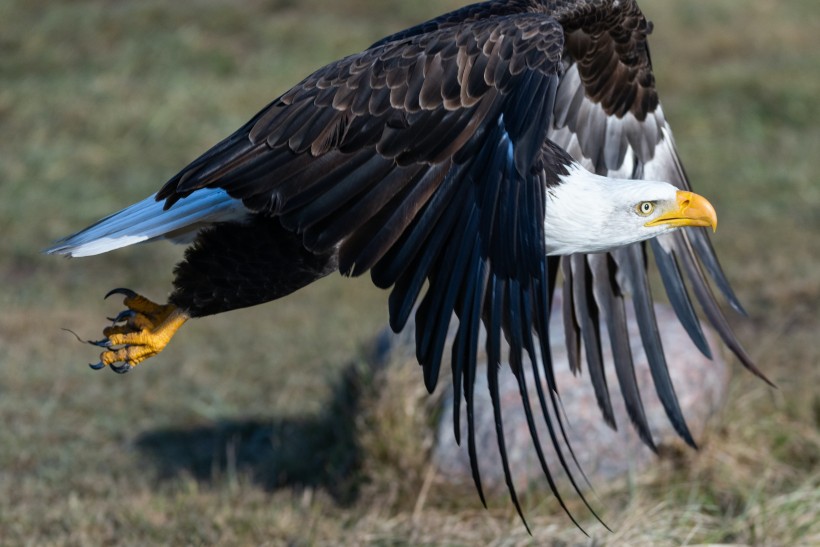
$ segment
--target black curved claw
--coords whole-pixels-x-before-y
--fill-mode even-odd
[[[124,296],[128,298],[133,298],[137,296],[137,294],[135,291],[125,288],[116,288],[109,291],[104,297],[104,300],[115,294],[119,294]]]
[[[128,363],[116,364],[112,364],[108,366],[115,372],[119,374],[124,374],[130,371],[132,367]]]
[[[111,348],[112,346],[110,339],[106,338],[101,340],[95,341],[91,340],[87,340],[88,343],[99,347],[106,348]]]
[[[101,362],[97,362],[99,363],[93,364],[89,363],[89,367],[94,370],[100,370],[104,368],[106,366]]]
[[[114,323],[118,323],[130,318],[136,316],[136,312],[132,310],[128,309],[121,312],[115,317],[110,317],[106,318]]]

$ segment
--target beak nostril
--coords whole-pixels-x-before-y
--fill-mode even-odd
[[[690,204],[690,201],[688,200],[684,200],[681,204],[682,208],[688,208]]]

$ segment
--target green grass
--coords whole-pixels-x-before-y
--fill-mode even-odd
[[[333,276],[275,304],[192,322],[162,355],[125,377],[89,371],[84,364],[97,356],[61,327],[92,339],[118,304],[100,299],[111,286],[129,286],[162,300],[181,249],[160,244],[82,260],[63,260],[38,253],[53,240],[156,190],[173,173],[311,70],[394,31],[458,5],[449,1],[284,0],[163,2],[37,1],[7,0],[0,4],[0,299],[0,527],[2,544],[203,543],[238,544],[496,544],[587,543],[545,492],[528,492],[525,501],[535,537],[528,537],[502,494],[484,511],[471,487],[455,488],[428,474],[426,452],[433,440],[418,368],[409,363],[387,378],[362,373],[369,340],[386,321],[386,295],[363,280]],[[716,204],[722,221],[714,243],[751,319],[734,322],[751,355],[779,386],[772,391],[738,367],[725,410],[704,448],[661,460],[656,470],[628,484],[598,485],[600,507],[614,535],[585,520],[597,544],[747,543],[781,545],[820,542],[820,343],[820,180],[820,79],[817,74],[820,9],[815,1],[645,0],[642,7],[656,24],[652,54],[665,107],[694,186]]]

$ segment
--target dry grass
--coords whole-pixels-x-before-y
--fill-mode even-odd
[[[445,544],[666,545],[712,543],[779,545],[820,544],[820,349],[820,183],[819,77],[820,12],[815,1],[644,0],[643,7],[656,23],[653,54],[666,111],[694,183],[721,211],[721,228],[714,242],[751,318],[736,325],[752,356],[780,387],[772,391],[746,373],[737,373],[721,422],[700,453],[686,452],[661,461],[655,471],[630,483],[596,486],[610,534],[587,518],[592,540],[580,535],[544,491],[527,492],[525,504],[535,536],[528,536],[503,495],[493,496],[486,512],[470,486],[452,487],[428,471],[431,411],[414,364],[375,374],[366,366],[367,342],[386,320],[385,294],[362,280],[331,278],[275,304],[192,323],[162,356],[126,377],[90,372],[83,364],[96,356],[60,328],[92,338],[118,305],[96,299],[113,286],[129,286],[161,299],[180,250],[162,245],[119,251],[107,257],[67,261],[38,254],[52,240],[155,190],[161,182],[312,68],[364,46],[388,32],[457,5],[455,1],[257,0],[237,4],[212,0],[181,3],[86,0],[57,2],[10,0],[0,4],[0,284],[0,537],[2,544]]]

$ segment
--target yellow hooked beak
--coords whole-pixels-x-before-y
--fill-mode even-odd
[[[677,191],[676,196],[676,206],[654,219],[646,223],[645,226],[649,227],[661,225],[667,225],[677,227],[687,226],[712,227],[713,231],[716,231],[717,225],[717,216],[714,208],[708,200],[697,194],[687,191]]]

